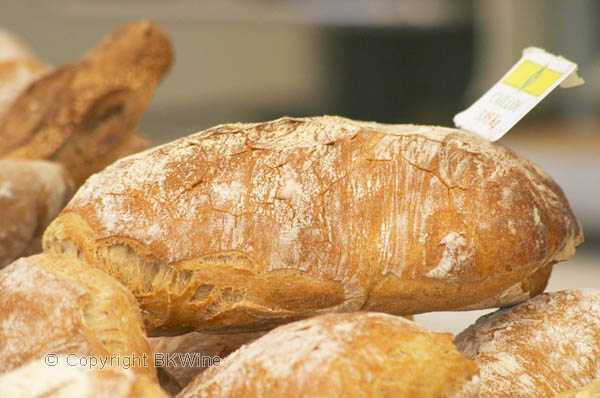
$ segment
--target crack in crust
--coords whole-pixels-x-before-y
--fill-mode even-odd
[[[513,305],[515,297],[501,294],[550,264],[569,258],[582,239],[581,229],[560,189],[541,169],[505,148],[459,130],[425,126],[387,125],[326,116],[311,118],[283,118],[267,123],[222,125],[120,161],[89,179],[46,233],[45,248],[61,251],[61,246],[76,246],[89,263],[110,272],[134,291],[147,313],[148,328],[252,329],[326,311],[377,310],[401,314],[475,306],[481,303],[491,306]],[[240,290],[242,299],[207,310],[225,289]],[[247,261],[239,258],[226,265],[205,261],[206,256],[222,253],[241,253]],[[216,286],[203,304],[188,301],[202,283]],[[537,277],[524,294],[536,292],[545,281]],[[185,271],[191,275],[173,286],[177,273]],[[237,268],[237,261],[252,265]]]

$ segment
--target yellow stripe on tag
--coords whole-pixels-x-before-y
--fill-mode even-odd
[[[553,83],[561,77],[561,73],[545,67],[529,60],[524,60],[503,82],[503,83],[518,90],[537,97],[544,93]]]

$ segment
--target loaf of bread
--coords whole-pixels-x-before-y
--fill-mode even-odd
[[[474,363],[461,356],[452,343],[452,335],[444,333],[434,333],[403,318],[379,313],[356,312],[343,314],[327,314],[278,327],[252,343],[244,346],[223,360],[219,366],[214,366],[199,375],[179,394],[177,398],[246,397],[306,397],[335,398],[350,397],[445,398],[477,397],[479,379]]]
[[[558,394],[568,390],[585,386],[600,375],[600,289],[580,289],[544,294],[512,308],[504,309],[483,317],[456,338],[455,344],[463,354],[477,363],[481,379],[480,398],[518,398],[522,397],[553,398]]]
[[[248,332],[320,313],[371,310],[403,315],[432,311],[506,306],[526,299],[543,291],[553,263],[568,259],[584,237],[561,189],[541,169],[502,146],[456,129],[408,125],[387,125],[326,116],[310,118],[283,118],[267,123],[222,125],[119,161],[89,179],[44,234],[45,250],[74,255],[120,280],[139,299],[148,331],[154,334],[196,331]]]
[[[150,342],[152,351],[158,363],[163,365],[163,369],[174,378],[179,386],[184,387],[197,375],[211,366],[216,364],[214,358],[224,358],[242,346],[251,342],[265,334],[265,332],[258,332],[231,334],[209,334],[193,332],[179,336],[150,338]]]
[[[17,260],[0,272],[0,373],[4,373],[48,354],[58,354],[71,355],[74,362],[83,356],[95,357],[98,362],[111,363],[115,366],[129,367],[136,372],[156,381],[156,375],[149,343],[146,337],[137,303],[132,294],[119,283],[99,270],[90,267],[75,258],[44,253]]]
[[[97,159],[106,157],[133,133],[155,88],[166,73],[172,61],[172,48],[169,38],[161,28],[151,22],[143,21],[124,25],[106,38],[101,44],[75,63],[61,67],[34,82],[16,100],[0,121],[0,157],[53,160],[62,163],[77,184],[81,184],[89,175],[99,170]]]
[[[41,237],[43,232],[48,225],[59,213],[71,197],[74,191],[73,184],[62,166],[53,162],[41,161],[0,160],[0,269],[19,257],[37,253],[41,251]]]
[[[0,30],[0,119],[20,93],[33,81],[38,78],[49,69],[48,67],[34,57],[31,53],[21,41],[11,34],[3,30]]]
[[[151,380],[147,376],[134,373],[130,370],[117,368],[100,369],[96,368],[90,370],[81,366],[69,366],[66,356],[57,356],[57,365],[51,366],[47,365],[42,359],[30,362],[10,372],[0,375],[0,391],[2,397],[11,398],[168,398],[166,394]]]
[[[585,387],[575,390],[571,390],[561,394],[556,398],[600,398],[600,377]]]

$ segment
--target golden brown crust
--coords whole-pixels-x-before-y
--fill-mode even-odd
[[[0,269],[19,257],[37,253],[41,251],[41,237],[43,232],[48,225],[58,214],[66,204],[74,192],[74,187],[72,182],[62,166],[53,162],[41,161],[0,160]]]
[[[365,309],[404,314],[469,307],[474,308],[508,305],[524,298],[522,293],[502,295],[516,284],[537,293],[544,281],[532,275],[554,263],[569,258],[582,240],[582,232],[560,188],[536,166],[503,147],[459,130],[436,127],[369,123],[334,117],[284,118],[267,123],[222,125],[118,162],[90,179],[45,233],[45,249],[76,254],[122,281],[140,301],[147,327],[154,333],[181,332],[192,329],[233,332],[265,329],[281,323],[324,312]],[[536,283],[521,283],[532,278]]]
[[[33,83],[15,102],[0,122],[0,156],[13,158],[46,159],[61,162],[79,185],[90,175],[98,170],[89,167],[97,164],[97,158],[107,157],[110,152],[121,145],[134,130],[155,88],[167,71],[172,61],[172,50],[169,38],[161,28],[148,21],[126,24],[111,34],[98,46],[76,63],[59,68]]]
[[[195,378],[180,394],[179,398],[248,396],[299,397],[357,397],[361,396],[378,397],[476,397],[478,386],[477,370],[474,363],[461,356],[453,345],[451,334],[432,332],[400,317],[383,314],[358,312],[343,314],[329,314],[304,320],[278,327],[257,340],[239,349],[222,361],[220,365],[212,367]]]
[[[93,356],[99,358],[121,357],[125,366],[125,357],[129,357],[134,371],[155,380],[156,376],[148,340],[145,336],[142,319],[135,298],[119,283],[102,272],[86,265],[74,258],[45,253],[17,260],[0,272],[0,362],[0,373],[8,371],[47,354],[71,354]],[[133,355],[140,358],[147,357],[146,365],[141,359],[135,363]]]
[[[600,289],[578,289],[540,295],[522,304],[482,317],[472,326],[456,337],[456,345],[463,354],[477,363],[481,379],[480,398],[517,398],[522,397],[551,398],[564,391],[585,386],[600,374]]]
[[[10,372],[0,375],[0,390],[4,396],[14,398],[141,398],[167,398],[167,394],[152,380],[145,375],[139,374],[120,368],[96,368],[89,370],[85,367],[69,365],[65,356],[57,356],[57,365],[49,366],[42,360],[30,362]]]
[[[584,387],[579,389],[564,392],[557,396],[557,398],[600,398],[600,378]]]

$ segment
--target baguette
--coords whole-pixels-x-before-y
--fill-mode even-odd
[[[230,333],[268,329],[275,325],[326,312],[345,312],[363,309],[405,315],[434,311],[505,306],[520,302],[544,290],[553,263],[568,259],[584,236],[561,189],[541,169],[502,146],[459,130],[439,127],[376,124],[335,117],[283,118],[267,123],[222,125],[119,161],[88,180],[44,234],[44,249],[75,256],[115,277],[131,290],[140,302],[148,332],[154,335],[182,333],[192,330]]]
[[[520,305],[499,311],[481,318],[472,326],[457,336],[455,343],[462,354],[478,363],[481,379],[480,398],[518,398],[522,397],[551,398],[567,390],[584,387],[600,374],[600,289],[578,289],[540,295]]]
[[[359,312],[344,314],[329,314],[296,322],[278,327],[257,340],[241,348],[223,360],[219,366],[214,366],[199,375],[179,394],[177,398],[256,397],[276,397],[297,398],[304,397],[337,398],[349,397],[446,398],[477,397],[479,379],[474,363],[461,356],[452,343],[452,335],[444,333],[435,333],[402,318],[384,314]]]
[[[49,354],[73,354],[73,360],[83,356],[91,356],[126,367],[157,382],[155,369],[148,340],[145,335],[142,321],[135,298],[120,284],[97,269],[93,269],[73,258],[44,253],[20,259],[0,271],[0,346],[0,373],[4,373]],[[147,359],[143,362],[144,355]]]

